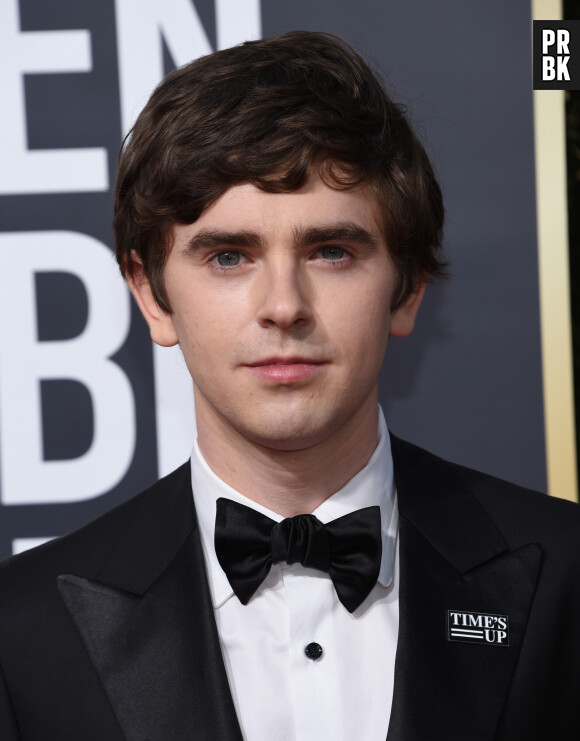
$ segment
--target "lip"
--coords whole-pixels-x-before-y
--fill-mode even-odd
[[[280,358],[282,357],[273,357],[249,364],[246,366],[251,373],[263,380],[287,384],[305,380],[311,377],[317,373],[327,364],[326,361],[315,361],[311,359],[298,357]]]

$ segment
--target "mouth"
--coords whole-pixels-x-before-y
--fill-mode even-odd
[[[285,384],[295,383],[299,381],[303,381],[311,377],[319,372],[327,365],[327,361],[321,361],[300,357],[295,356],[291,357],[273,357],[257,361],[245,366],[249,371],[262,380]]]

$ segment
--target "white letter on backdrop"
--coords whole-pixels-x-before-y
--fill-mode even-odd
[[[125,134],[130,129],[152,91],[164,76],[162,37],[176,65],[181,66],[198,57],[212,52],[211,45],[192,0],[115,0],[120,86],[122,127]],[[248,40],[260,38],[261,33],[260,0],[215,0],[218,47],[225,48]]]
[[[59,231],[39,232],[0,233],[0,337],[0,449],[1,497],[4,504],[24,504],[72,502],[93,498],[110,490],[122,479],[133,458],[136,437],[134,399],[131,383],[122,369],[108,358],[125,342],[130,324],[130,307],[128,291],[119,274],[111,251],[98,240],[80,233]],[[43,460],[40,382],[44,379],[73,379],[85,385],[90,393],[93,408],[94,434],[91,448],[80,457],[69,460]],[[70,272],[82,281],[88,296],[88,320],[84,331],[75,338],[59,341],[37,341],[35,274],[44,271]]]
[[[92,69],[90,39],[88,30],[73,30],[20,32],[18,0],[0,0],[0,99],[2,103],[2,116],[0,124],[0,194],[16,194],[99,191],[108,188],[107,152],[101,148],[90,148],[39,150],[28,150],[25,97],[24,92],[24,74],[87,72]]]

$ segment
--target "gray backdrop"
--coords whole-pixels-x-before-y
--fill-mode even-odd
[[[448,458],[543,491],[546,484],[542,400],[536,243],[529,3],[525,0],[475,2],[416,0],[293,0],[187,0],[0,0],[0,88],[4,111],[0,124],[0,300],[0,557],[73,529],[154,481],[168,466],[159,449],[182,451],[190,444],[174,445],[163,427],[160,382],[146,328],[106,264],[106,246],[111,246],[111,191],[116,153],[130,117],[126,60],[137,43],[143,58],[134,68],[145,80],[147,59],[158,55],[165,70],[216,46],[241,41],[235,33],[273,35],[292,29],[326,30],[345,37],[380,68],[393,95],[406,104],[438,171],[447,207],[445,247],[454,278],[429,289],[413,336],[391,342],[381,380],[381,398],[391,430]],[[201,35],[178,33],[187,23],[167,21],[170,13],[192,20],[195,11]],[[51,151],[58,156],[51,165],[29,157],[30,153]],[[103,463],[107,449],[112,462],[110,475]],[[61,37],[45,34],[68,30],[78,34]],[[67,165],[65,149],[79,158]],[[69,62],[57,56],[69,49]]]

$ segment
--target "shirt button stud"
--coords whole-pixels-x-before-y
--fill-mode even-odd
[[[314,642],[310,642],[305,648],[305,653],[308,658],[313,661],[318,660],[322,656],[323,650],[319,643]]]

